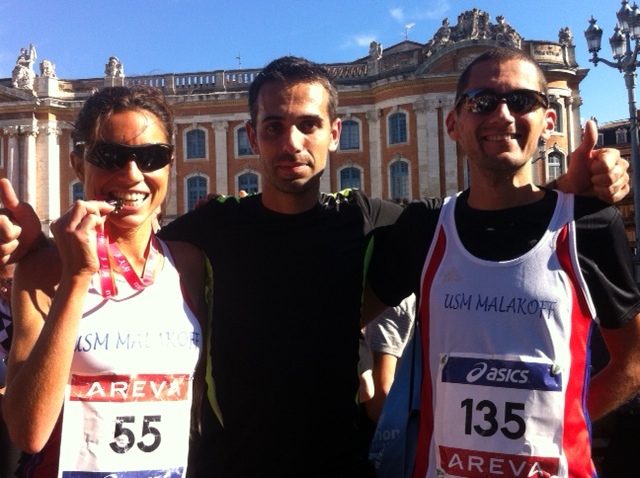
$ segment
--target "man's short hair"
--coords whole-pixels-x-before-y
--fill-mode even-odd
[[[272,61],[258,74],[251,84],[249,91],[249,107],[252,125],[256,123],[258,108],[257,102],[260,90],[266,83],[275,82],[281,82],[285,87],[299,83],[319,83],[324,87],[328,94],[328,115],[332,123],[337,117],[338,95],[336,87],[327,68],[319,64],[315,63],[303,58],[291,56],[285,56]]]
[[[517,60],[526,62],[534,66],[538,76],[539,86],[539,90],[546,94],[548,87],[546,78],[538,63],[529,55],[523,51],[519,49],[508,47],[499,47],[486,51],[472,61],[465,69],[459,78],[456,93],[456,101],[465,93],[471,78],[471,73],[474,67],[479,64],[485,62],[491,62],[504,63],[513,60]]]

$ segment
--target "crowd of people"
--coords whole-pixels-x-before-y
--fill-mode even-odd
[[[338,147],[341,128],[336,88],[326,68],[302,58],[284,57],[269,63],[250,85],[247,135],[262,167],[263,192],[242,197],[216,197],[154,232],[152,221],[165,198],[173,154],[171,108],[158,90],[143,86],[106,88],[94,94],[85,104],[75,124],[71,161],[87,196],[52,224],[53,246],[43,239],[34,209],[17,199],[8,181],[0,179],[0,197],[5,207],[0,223],[1,263],[17,263],[12,304],[13,332],[3,413],[13,441],[26,452],[18,476],[87,476],[94,472],[124,476],[305,477],[375,477],[367,456],[368,439],[357,398],[360,381],[358,344],[362,329],[388,307],[415,293],[424,355],[420,427],[413,476],[487,476],[487,466],[523,466],[559,477],[591,476],[588,422],[614,409],[640,387],[635,344],[640,332],[640,295],[633,282],[616,209],[581,194],[615,202],[628,193],[627,165],[616,150],[595,149],[595,125],[587,123],[583,143],[572,153],[569,171],[548,189],[532,184],[531,161],[539,139],[548,137],[556,119],[549,106],[544,76],[535,62],[518,50],[500,49],[479,57],[461,76],[454,109],[447,118],[447,131],[468,153],[472,187],[455,198],[414,202],[405,208],[354,190],[331,194],[319,191],[327,155]],[[599,324],[612,356],[607,366],[586,385],[588,331]],[[371,392],[384,397],[396,366]],[[600,262],[612,242],[619,245],[614,260]],[[376,421],[381,405],[370,407],[368,416]]]

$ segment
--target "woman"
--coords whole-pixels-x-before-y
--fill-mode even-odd
[[[12,439],[22,450],[35,455],[20,466],[18,475],[34,477],[76,476],[107,476],[184,476],[186,472],[192,399],[192,384],[201,350],[205,311],[204,296],[205,267],[202,253],[189,244],[172,242],[164,243],[153,235],[153,219],[165,199],[174,147],[169,144],[173,131],[172,111],[160,91],[146,87],[114,87],[95,93],[85,104],[78,117],[73,136],[75,147],[70,160],[89,200],[77,202],[51,226],[57,247],[37,250],[22,261],[15,271],[13,300],[14,336],[9,362],[7,390],[3,408]]]

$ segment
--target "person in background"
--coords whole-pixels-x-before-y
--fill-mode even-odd
[[[160,241],[153,233],[152,221],[166,196],[173,153],[173,119],[171,109],[160,90],[143,86],[106,88],[90,96],[80,111],[73,134],[75,147],[70,160],[88,199],[75,202],[70,209],[51,225],[56,247],[41,248],[22,259],[15,271],[13,299],[14,336],[9,359],[6,394],[1,407],[13,442],[30,455],[21,463],[16,476],[31,477],[133,475],[179,477],[186,475],[191,426],[194,380],[205,333],[205,262],[201,251],[186,243]]]
[[[387,306],[395,305],[410,292],[418,293],[423,359],[420,419],[413,477],[454,476],[476,477],[509,475],[583,478],[596,476],[590,453],[590,421],[611,412],[637,393],[640,386],[640,294],[634,280],[633,264],[622,220],[617,210],[599,201],[538,187],[533,183],[532,160],[540,138],[547,139],[554,129],[555,112],[549,108],[546,80],[536,61],[520,50],[501,47],[478,56],[460,76],[454,108],[446,118],[447,132],[467,152],[471,187],[456,196],[443,200],[425,200],[408,205],[394,226],[377,230],[369,278],[372,289]],[[598,325],[611,358],[605,367],[589,380],[588,340],[592,329]],[[593,141],[596,136],[595,123],[587,122],[584,140]]]
[[[397,306],[389,308],[363,328],[363,336],[360,343],[361,375],[361,385],[359,397],[369,419],[374,425],[379,420],[385,400],[392,385],[398,361],[401,356],[412,333],[416,310],[416,299],[415,294],[411,294]]]
[[[320,193],[320,178],[325,171],[328,155],[337,149],[341,129],[335,84],[326,68],[302,58],[284,56],[268,64],[252,83],[249,93],[250,120],[246,124],[249,141],[260,162],[262,171],[262,193],[214,200],[162,227],[160,234],[163,239],[184,240],[202,249],[211,261],[214,277],[212,326],[208,341],[207,396],[202,409],[202,438],[194,469],[195,475],[245,478],[296,476],[332,478],[372,476],[372,471],[359,441],[357,395],[358,342],[366,266],[373,228],[393,223],[402,209],[397,204],[370,198],[356,190],[333,194]],[[567,191],[598,194],[615,201],[628,193],[627,164],[615,150],[592,151],[595,141],[581,145],[573,154],[568,174],[559,179],[559,185]],[[29,206],[17,200],[7,181],[0,181],[0,195],[11,216],[0,216],[0,263],[13,262],[33,246],[39,237],[39,224]]]
[[[11,344],[12,336],[11,294],[13,281],[14,265],[9,265],[0,271],[0,477],[4,478],[8,478],[12,477],[17,465],[20,456],[20,452],[10,440],[8,435],[8,431],[2,417],[1,407],[3,396],[5,391],[6,375],[6,360],[8,356]]]

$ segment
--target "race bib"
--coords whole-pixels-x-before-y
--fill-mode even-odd
[[[177,478],[185,475],[188,454],[191,408],[191,376],[187,374],[168,375],[156,374],[133,375],[72,375],[67,391],[63,412],[62,434],[58,476],[62,478],[161,478]]]
[[[438,469],[442,476],[473,478],[496,476],[503,478],[552,477],[558,475],[562,443],[562,418],[564,414],[563,385],[561,369],[551,363],[532,358],[516,359],[492,356],[441,355],[437,388],[437,409],[434,432]]]

